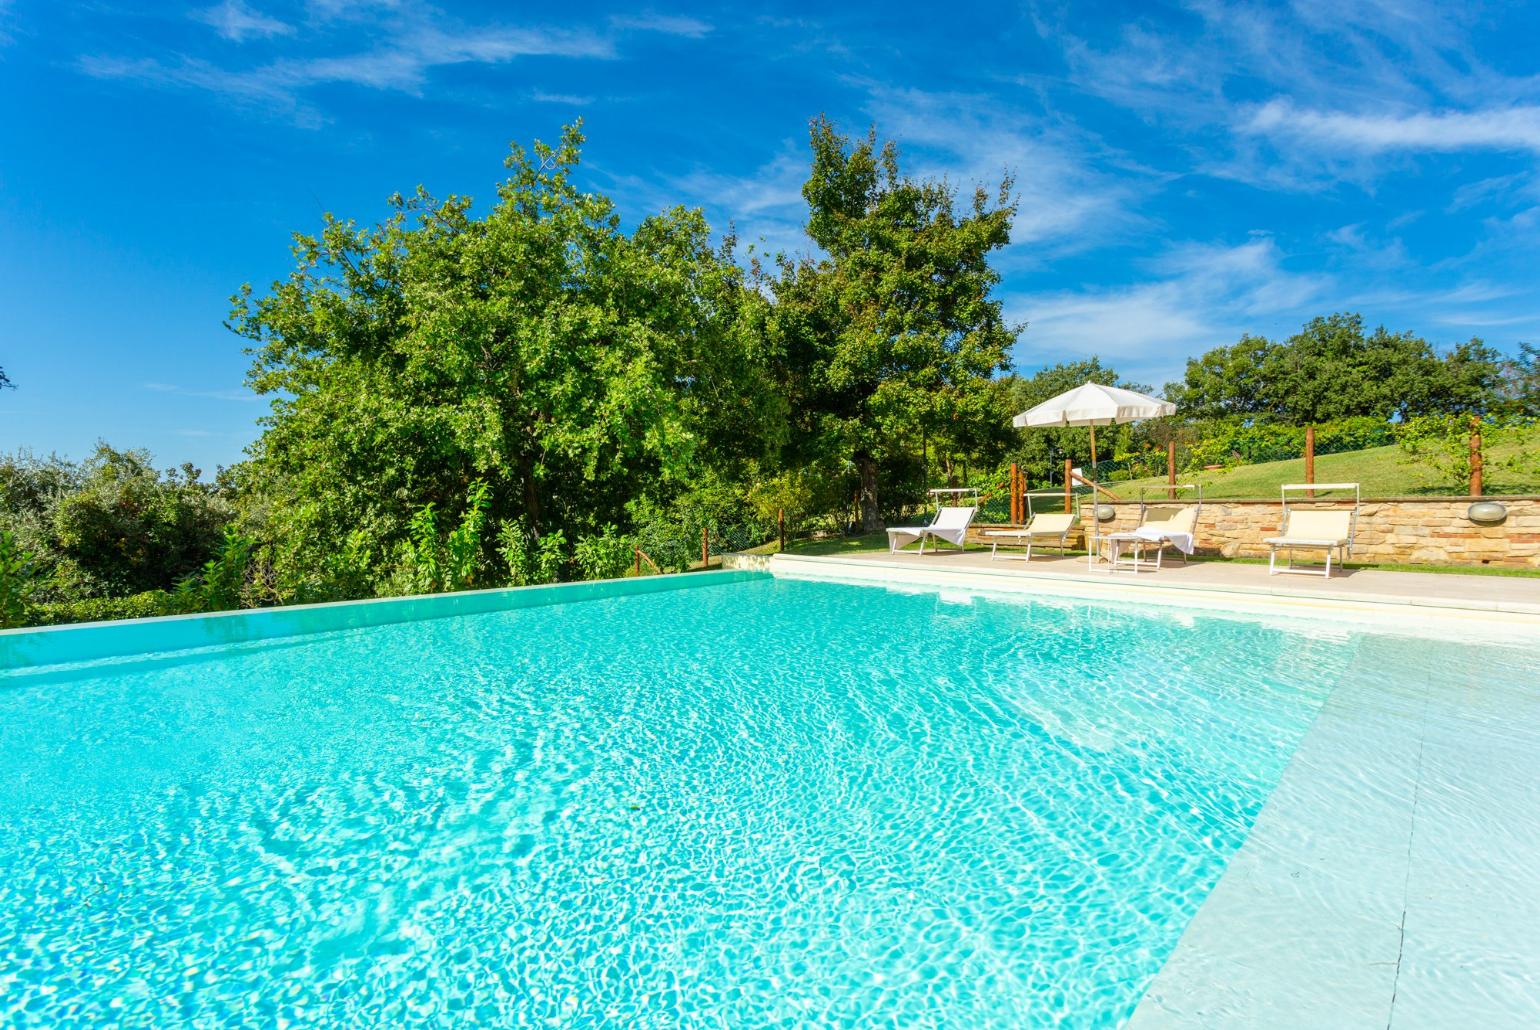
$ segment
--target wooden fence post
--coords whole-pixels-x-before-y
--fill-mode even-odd
[[[1066,457],[1064,460],[1064,480],[1065,502],[1065,513],[1073,513],[1072,503],[1072,459]]]
[[[703,525],[702,534],[702,541],[701,545],[702,563],[703,568],[709,569],[709,529]]]
[[[1021,490],[1020,485],[1020,476],[1018,464],[1013,462],[1010,467],[1010,509],[1009,520],[1012,525],[1020,525]]]
[[[1469,443],[1470,455],[1469,460],[1470,466],[1469,491],[1471,496],[1478,497],[1482,495],[1483,489],[1483,463],[1481,425],[1481,421],[1479,417],[1473,415],[1470,419],[1470,439]]]
[[[1168,500],[1174,500],[1176,496],[1176,445],[1174,439],[1167,442],[1167,456]]]
[[[784,509],[778,509],[779,552],[784,552],[786,549],[786,539]]]
[[[1315,425],[1306,426],[1304,459],[1305,477],[1305,483],[1313,484],[1315,480]],[[1313,499],[1314,491],[1306,491],[1306,499]]]
[[[639,547],[634,547],[635,576],[640,577],[641,575],[641,552]]]

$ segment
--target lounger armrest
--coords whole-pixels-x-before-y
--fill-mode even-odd
[[[1273,546],[1291,545],[1296,546],[1331,547],[1346,546],[1348,540],[1341,538],[1335,539],[1292,537],[1275,537],[1265,539],[1264,542]]]

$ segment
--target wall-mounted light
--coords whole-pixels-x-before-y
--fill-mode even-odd
[[[1469,505],[1467,512],[1467,518],[1472,522],[1479,525],[1496,525],[1501,523],[1505,520],[1507,513],[1506,507],[1502,503],[1494,501],[1479,501]]]
[[[1100,504],[1096,506],[1095,515],[1098,521],[1105,522],[1114,520],[1116,516],[1116,509],[1111,504]]]

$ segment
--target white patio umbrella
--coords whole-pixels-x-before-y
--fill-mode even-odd
[[[1013,426],[1020,428],[1073,427],[1088,426],[1091,431],[1091,451],[1094,482],[1096,462],[1095,426],[1112,425],[1175,414],[1176,404],[1125,389],[1088,382],[1080,386],[1041,403],[1013,418]]]

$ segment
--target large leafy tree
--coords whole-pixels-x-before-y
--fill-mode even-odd
[[[837,460],[852,471],[858,485],[862,528],[872,530],[881,525],[880,489],[884,471],[912,458],[926,440],[955,439],[959,447],[971,446],[982,420],[996,417],[988,386],[994,373],[1008,367],[1007,352],[1019,332],[1004,322],[999,301],[992,296],[1000,278],[988,259],[1008,242],[1014,210],[1008,177],[992,195],[981,187],[963,204],[946,181],[914,179],[902,173],[894,144],[879,144],[874,132],[853,142],[822,117],[811,124],[812,169],[802,191],[810,207],[806,231],[822,255],[782,259],[771,289],[777,302],[770,331],[783,363],[784,379],[795,423],[791,444],[802,459]]]
[[[1252,335],[1189,360],[1183,382],[1168,384],[1166,394],[1187,417],[1273,418],[1299,424],[1324,422],[1355,416],[1403,419],[1419,415],[1484,411],[1495,402],[1503,371],[1499,354],[1474,338],[1441,355],[1426,340],[1409,332],[1391,333],[1382,326],[1367,334],[1360,315],[1340,313],[1311,319],[1298,333],[1280,343]]]
[[[297,269],[260,299],[247,286],[236,299],[231,327],[254,342],[250,384],[276,399],[244,477],[252,508],[263,515],[283,593],[381,588],[414,514],[429,504],[456,523],[480,483],[489,525],[508,524],[535,537],[559,529],[571,542],[607,523],[625,523],[628,504],[685,489],[703,468],[723,467],[764,450],[767,427],[784,423],[765,382],[757,325],[765,300],[746,286],[728,250],[715,248],[700,212],[677,209],[646,220],[626,234],[611,201],[573,184],[582,136],[572,126],[557,146],[513,147],[494,204],[479,216],[468,197],[436,199],[423,190],[394,200],[392,217],[371,228],[328,217],[319,236],[296,236]]]

